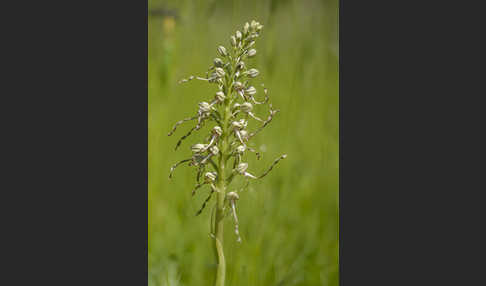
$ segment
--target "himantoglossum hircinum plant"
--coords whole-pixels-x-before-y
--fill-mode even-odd
[[[194,116],[178,121],[168,135],[171,136],[179,125],[185,122],[196,122],[190,131],[179,139],[175,146],[176,151],[183,141],[195,131],[200,130],[205,124],[214,123],[205,141],[191,146],[192,156],[177,163],[170,170],[170,179],[177,166],[186,163],[197,168],[196,183],[191,195],[196,193],[198,189],[204,186],[210,186],[210,193],[196,214],[200,215],[216,192],[216,201],[211,216],[211,236],[214,240],[218,263],[215,286],[224,286],[225,272],[225,262],[223,248],[223,219],[228,216],[233,218],[237,241],[241,242],[238,227],[237,209],[236,205],[239,198],[238,190],[229,191],[229,187],[235,176],[242,176],[248,180],[260,179],[266,176],[281,159],[286,158],[285,154],[277,158],[269,168],[262,175],[255,175],[250,172],[248,164],[244,160],[244,156],[249,152],[255,153],[259,160],[260,154],[248,145],[248,142],[268,125],[279,110],[273,109],[269,103],[269,113],[265,120],[254,114],[254,105],[267,104],[269,100],[268,91],[262,83],[264,98],[261,102],[256,99],[257,90],[250,82],[260,74],[257,69],[249,67],[248,61],[255,56],[257,52],[254,47],[255,41],[259,36],[263,27],[260,23],[253,21],[244,25],[242,31],[238,31],[230,37],[230,45],[228,49],[223,46],[216,47],[219,57],[215,58],[205,77],[194,76],[181,80],[180,84],[195,79],[204,81],[217,87],[214,98],[208,102],[204,101],[199,103],[197,112]],[[256,123],[256,128],[251,132],[249,126]]]

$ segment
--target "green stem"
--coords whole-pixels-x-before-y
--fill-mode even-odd
[[[226,167],[226,162],[225,158],[228,152],[229,129],[228,128],[230,117],[230,112],[231,112],[229,103],[226,103],[224,107],[224,113],[223,132],[220,143],[220,151],[221,153],[219,157],[218,168],[218,177],[216,186],[218,190],[215,218],[215,247],[218,261],[215,286],[224,286],[225,279],[226,265],[225,259],[224,257],[223,242],[224,203],[226,191],[225,175]],[[228,86],[228,91],[230,88],[232,86]]]
[[[217,264],[217,269],[215,286],[224,286],[225,279],[226,265],[224,256],[223,243],[223,223],[224,213],[223,209],[224,205],[225,190],[224,181],[221,183],[219,183],[217,187],[219,191],[217,194],[217,201],[215,221],[215,235],[214,239],[215,243],[215,247],[217,254],[218,263]]]
[[[226,263],[224,255],[223,240],[224,205],[227,186],[225,178],[226,178],[226,162],[230,152],[229,143],[231,132],[230,119],[231,121],[231,107],[232,101],[230,96],[233,88],[233,80],[235,73],[236,62],[235,61],[235,53],[233,50],[233,58],[231,62],[232,70],[228,80],[225,84],[225,89],[228,95],[223,104],[223,124],[221,127],[223,131],[219,144],[220,154],[217,166],[218,176],[216,184],[216,187],[218,191],[217,196],[216,210],[215,213],[214,244],[217,256],[217,268],[215,286],[224,286],[226,269]]]

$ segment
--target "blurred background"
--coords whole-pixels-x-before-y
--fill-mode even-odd
[[[172,137],[166,135],[176,121],[196,113],[198,101],[210,101],[216,91],[216,86],[195,80],[182,85],[176,84],[180,79],[192,75],[204,75],[216,54],[216,47],[221,44],[229,47],[229,37],[246,22],[255,19],[265,26],[256,43],[257,55],[250,64],[261,72],[254,83],[257,88],[262,82],[269,89],[270,101],[280,111],[269,125],[250,144],[264,155],[258,162],[251,153],[246,156],[250,173],[261,174],[281,153],[289,154],[264,179],[253,181],[241,195],[237,205],[242,244],[236,242],[232,219],[226,219],[224,245],[227,264],[227,286],[338,285],[339,192],[338,87],[338,0],[321,0],[173,1],[149,0],[148,87],[149,118],[148,159],[149,164],[148,217],[148,281],[150,286],[169,285],[213,285],[215,262],[212,242],[209,236],[209,207],[199,216],[194,216],[209,192],[206,187],[193,198],[190,193],[195,184],[195,169],[181,166],[175,171],[173,180],[169,181],[168,175],[171,165],[190,156],[190,146],[206,137],[208,126],[184,141],[179,150],[173,151],[177,140],[188,131],[192,124],[182,125]],[[266,106],[255,111],[265,119],[268,114]],[[243,180],[232,183],[232,188],[242,188]],[[254,130],[257,125],[253,121],[248,130]],[[260,91],[256,98],[264,98]]]

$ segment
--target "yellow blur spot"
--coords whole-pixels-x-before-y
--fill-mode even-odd
[[[164,17],[163,22],[163,30],[166,35],[168,35],[172,34],[175,28],[175,20],[173,16],[166,16],[168,17]]]

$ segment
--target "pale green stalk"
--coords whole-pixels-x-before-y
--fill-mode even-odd
[[[229,139],[231,134],[230,123],[232,101],[230,95],[223,101],[223,132],[219,144],[220,154],[218,164],[218,176],[216,186],[218,190],[217,197],[214,234],[215,238],[215,247],[218,259],[215,286],[224,286],[226,269],[226,264],[224,254],[223,242],[224,224],[224,204],[226,193],[226,184],[225,180],[226,176],[226,159],[230,156],[229,151]],[[234,52],[231,62],[232,70],[233,72],[229,78],[230,80],[225,82],[225,89],[228,91],[232,91],[233,81],[231,80],[234,76],[235,65],[234,58]]]

